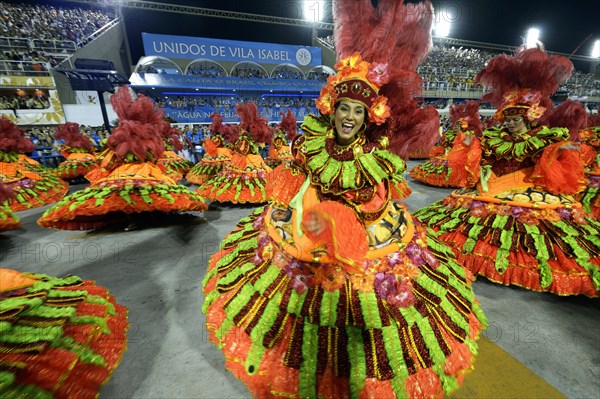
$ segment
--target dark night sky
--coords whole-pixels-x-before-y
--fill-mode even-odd
[[[541,31],[541,40],[548,50],[570,54],[582,43],[576,54],[589,56],[594,40],[600,39],[600,2],[588,0],[573,0],[569,1],[557,0],[534,1],[514,0],[433,0],[434,6],[441,15],[451,21],[451,37],[462,39],[516,46],[520,45],[528,28],[537,26]],[[257,25],[219,19],[200,19],[175,14],[163,15],[158,19],[164,22],[150,22],[143,11],[136,10],[131,13],[132,17],[131,23],[150,24],[162,31],[155,33],[166,33],[214,37],[253,41],[274,41],[287,44],[301,44],[310,45],[310,30],[278,25],[261,24]],[[190,0],[168,0],[159,2],[183,4],[202,7],[294,18],[301,18],[301,8],[296,0],[226,0],[212,1]]]
[[[541,40],[549,51],[561,52],[570,54],[582,43],[576,54],[589,56],[594,40],[600,39],[600,2],[592,0],[532,0],[432,0],[436,10],[452,22],[450,36],[455,38],[515,46],[519,45],[528,28],[534,26],[541,30]],[[142,54],[138,54],[140,43],[139,32],[144,31],[152,33],[174,34],[191,36],[310,45],[310,30],[280,25],[258,24],[211,18],[202,18],[171,13],[127,9],[126,16],[134,60]],[[301,18],[301,0],[158,0],[158,2],[286,17]],[[40,3],[69,6],[82,6],[68,1],[52,1],[12,0],[8,3]],[[112,0],[98,0],[97,4],[112,4]]]

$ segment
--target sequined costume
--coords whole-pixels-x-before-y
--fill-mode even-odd
[[[210,201],[240,203],[263,203],[267,201],[265,189],[267,174],[271,169],[267,166],[259,152],[257,143],[265,142],[271,135],[271,130],[266,123],[266,119],[259,117],[256,105],[252,103],[244,104],[240,103],[236,108],[241,117],[239,136],[236,138],[232,136],[233,148],[233,154],[230,160],[224,164],[222,171],[197,189],[197,193]]]
[[[61,162],[55,172],[61,179],[69,180],[85,176],[88,173],[98,167],[95,156],[93,153],[93,146],[89,139],[79,132],[79,124],[68,122],[66,124],[58,125],[56,138],[64,140],[64,144],[61,149],[62,155],[66,158],[65,161]]]
[[[223,168],[223,165],[231,159],[232,155],[232,151],[227,145],[230,135],[237,135],[237,130],[235,127],[226,125],[222,123],[223,119],[222,115],[215,112],[210,117],[213,121],[209,128],[211,133],[210,137],[205,139],[203,143],[205,154],[201,160],[189,171],[185,177],[191,183],[201,185],[219,174]]]
[[[164,144],[160,134],[161,115],[154,111],[151,101],[141,94],[135,101],[131,98],[127,87],[123,87],[110,99],[119,116],[119,126],[115,128],[108,141],[109,150],[102,157],[100,168],[86,176],[92,182],[89,187],[71,194],[46,211],[38,221],[39,226],[70,230],[86,230],[99,228],[126,220],[128,215],[156,211],[166,213],[194,211],[203,211],[207,207],[203,199],[184,186],[178,185],[155,164],[164,150]]]
[[[549,97],[563,78],[569,74],[572,67],[567,59],[550,57],[537,48],[519,52],[513,57],[501,56],[490,61],[486,69],[478,75],[485,83],[505,89],[494,101],[498,106],[496,117],[502,121],[520,116],[525,123],[533,124],[522,132],[512,132],[505,128],[491,128],[483,132],[479,157],[465,161],[464,168],[481,176],[476,187],[455,191],[447,198],[417,212],[415,216],[434,230],[438,238],[454,248],[459,261],[475,274],[484,276],[492,281],[507,285],[516,285],[536,291],[547,291],[561,295],[577,295],[597,296],[600,292],[600,224],[586,213],[574,196],[581,188],[584,182],[579,147],[571,141],[568,128],[534,125],[552,106]],[[523,76],[515,85],[500,84],[495,79],[500,75],[494,72],[499,65],[510,72],[508,76]],[[546,87],[536,87],[533,82],[545,82]],[[534,76],[534,80],[527,80],[527,76]]]
[[[456,166],[464,164],[464,159],[477,156],[480,150],[478,145],[482,130],[478,110],[478,104],[474,101],[468,101],[462,104],[454,104],[450,107],[451,123],[454,129],[445,131],[440,142],[430,152],[430,159],[417,166],[410,171],[410,175],[413,179],[429,185],[441,187],[471,187],[476,184],[478,177],[466,170]],[[469,145],[464,144],[466,140],[475,140],[475,142]]]
[[[59,200],[68,192],[68,184],[56,176],[52,171],[45,168],[36,161],[23,155],[34,150],[34,144],[23,136],[23,131],[19,129],[8,118],[0,118],[0,181],[10,190],[14,193],[14,198],[9,200],[8,205],[13,212],[25,210],[50,204]]]
[[[97,398],[101,387],[106,383],[117,366],[126,347],[127,309],[117,303],[105,288],[96,285],[91,281],[84,281],[74,276],[59,278],[42,275],[23,273],[8,269],[0,269],[0,305],[2,317],[0,327],[0,397],[8,399],[27,398],[46,398],[91,399]]]
[[[584,162],[587,181],[586,189],[579,193],[577,197],[582,204],[585,210],[593,215],[598,220],[600,220],[600,118],[597,114],[595,118],[590,118],[589,126],[581,132],[582,146],[582,161]]]
[[[13,230],[19,228],[21,224],[18,217],[14,215],[12,211],[8,205],[9,200],[13,199],[15,195],[12,190],[8,189],[1,181],[0,183],[0,232],[2,231]]]
[[[297,120],[289,108],[287,112],[276,128],[269,148],[268,157],[265,161],[270,168],[274,168],[283,162],[288,162],[293,159],[290,147],[290,141],[298,135],[296,121]]]
[[[405,206],[396,200],[405,165],[401,157],[387,150],[391,140],[386,135],[372,141],[363,130],[351,144],[339,145],[330,119],[338,100],[356,101],[363,105],[373,126],[383,125],[390,115],[385,96],[376,94],[383,83],[365,78],[376,69],[357,53],[337,63],[338,74],[329,80],[316,103],[323,116],[307,115],[302,126],[303,135],[294,140],[292,147],[294,161],[277,167],[269,176],[267,191],[270,203],[241,221],[210,260],[208,272],[203,282],[206,299],[203,307],[211,340],[224,351],[227,368],[247,385],[253,396],[263,398],[339,398],[362,397],[393,398],[438,398],[459,388],[465,371],[471,368],[477,346],[476,341],[485,319],[471,289],[469,274],[455,261],[449,248],[427,235],[426,229],[408,213]],[[427,20],[426,4],[405,6]],[[316,231],[307,226],[315,219],[324,229]],[[355,6],[355,0],[343,3],[340,9]]]
[[[175,152],[183,150],[183,145],[181,141],[181,132],[177,129],[169,126],[166,130],[167,131],[164,137],[165,149],[161,157],[157,162],[157,165],[165,174],[176,182],[180,180],[191,170],[194,165],[193,163]]]

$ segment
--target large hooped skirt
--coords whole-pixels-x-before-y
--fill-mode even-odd
[[[242,170],[227,165],[219,174],[208,181],[198,188],[197,193],[208,200],[215,202],[250,203],[259,204],[267,202],[267,198],[265,189],[266,185],[266,172],[261,170]]]
[[[93,184],[86,188],[70,195],[45,212],[37,223],[43,227],[68,230],[86,230],[99,228],[122,221],[124,215],[155,211],[168,213],[206,210],[207,206],[203,198],[190,191],[187,187],[176,184],[152,164],[136,164],[120,166],[107,177],[97,180]]]
[[[194,165],[192,162],[172,151],[164,151],[162,158],[158,160],[157,164],[164,172],[168,176],[174,180],[177,181],[181,180],[192,168]]]
[[[600,295],[600,223],[583,210],[581,204],[570,198],[554,195],[531,188],[514,195],[512,201],[478,196],[476,189],[464,189],[455,191],[447,198],[415,213],[416,217],[435,231],[437,237],[455,250],[458,261],[475,274],[484,276],[492,281],[506,285],[515,285],[536,291],[546,291],[561,295],[573,295],[582,294],[593,297]],[[528,202],[524,202],[524,197],[537,198]]]
[[[56,175],[62,179],[68,180],[84,176],[92,170],[98,167],[95,156],[87,153],[73,153],[68,156],[66,160],[60,163],[58,167],[55,171]]]
[[[186,180],[193,184],[201,185],[218,175],[223,169],[224,164],[231,158],[230,156],[226,157],[219,156],[213,157],[206,155],[185,175]]]
[[[65,196],[68,190],[68,183],[62,180],[55,174],[51,171],[40,166],[32,165],[24,162],[6,163],[0,162],[0,177],[7,188],[13,191],[15,198],[10,200],[8,204],[12,211],[15,212],[39,207],[56,202]]]
[[[600,174],[591,174],[587,176],[588,178],[588,185],[585,190],[578,194],[577,198],[581,203],[585,211],[591,214],[595,219],[600,220]]]
[[[413,179],[428,185],[438,187],[463,187],[467,185],[466,182],[457,181],[456,177],[452,175],[452,170],[449,168],[447,159],[444,157],[434,157],[417,166],[410,171],[410,175]]]
[[[476,339],[485,319],[473,295],[465,270],[452,259],[452,252],[442,244],[425,237],[423,226],[417,227],[418,232],[407,247],[412,251],[426,240],[430,245],[427,253],[438,260],[423,263],[410,291],[398,296],[399,301],[414,297],[412,304],[395,305],[383,299],[373,287],[376,277],[341,273],[332,265],[304,262],[292,257],[265,233],[265,222],[260,208],[253,215],[240,221],[237,228],[225,238],[220,251],[211,258],[208,272],[203,282],[206,299],[203,306],[210,338],[225,354],[226,367],[247,385],[253,396],[263,398],[339,398],[362,397],[393,398],[398,397],[421,398],[438,398],[457,389],[461,383],[465,372],[471,368],[477,349]],[[401,250],[393,260],[409,255]],[[314,284],[318,276],[321,285]]]
[[[21,224],[18,217],[13,214],[12,210],[8,207],[0,204],[0,231],[4,231],[13,230],[19,228]]]
[[[97,286],[91,281],[83,281],[77,277],[56,278],[43,275],[31,275],[7,269],[0,269],[0,306],[1,310],[0,335],[0,398],[49,398],[94,399],[118,365],[126,348],[127,312],[126,308],[118,304],[105,288]]]

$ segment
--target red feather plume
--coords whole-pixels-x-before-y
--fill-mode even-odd
[[[490,102],[496,106],[500,106],[504,99],[504,95],[510,91],[523,89],[539,91],[544,100],[539,104],[550,110],[552,106],[549,96],[553,94],[561,83],[568,79],[573,69],[573,65],[570,60],[563,56],[555,55],[551,56],[536,47],[517,52],[513,57],[505,54],[492,58],[484,69],[477,74],[474,81],[487,87],[490,91],[483,96],[481,100]]]
[[[595,127],[600,126],[600,109],[596,111],[596,114],[591,114],[593,113],[588,114],[587,121],[587,127]]]
[[[107,146],[115,151],[118,158],[123,159],[131,152],[141,161],[154,161],[160,158],[165,149],[163,139],[168,122],[164,121],[162,111],[156,111],[152,102],[149,98],[140,94],[134,101],[127,86],[121,86],[111,98],[111,103],[119,118],[119,126],[114,129],[107,142]]]
[[[30,153],[35,149],[35,145],[28,139],[24,135],[24,131],[16,126],[12,121],[7,118],[1,117],[0,120],[0,151],[7,153],[11,152],[26,153]]]
[[[473,131],[476,136],[480,137],[482,133],[482,125],[479,113],[479,106],[477,101],[469,100],[464,103],[450,105],[450,118],[453,127],[458,120],[465,120],[468,124],[467,130]]]
[[[182,134],[180,130],[174,127],[170,127],[168,131],[167,130],[166,138],[167,142],[172,145],[174,150],[177,151],[182,151],[183,149],[183,144],[181,140],[181,138]]]
[[[69,122],[57,125],[57,130],[56,139],[60,139],[64,140],[66,146],[73,148],[79,148],[84,149],[88,151],[93,151],[93,146],[89,139],[80,132],[78,123]]]
[[[587,115],[584,107],[581,103],[570,100],[566,100],[550,112],[546,112],[540,121],[540,124],[552,127],[560,127],[569,129],[570,137],[571,141],[581,141],[579,131],[586,127],[587,119]]]
[[[222,135],[225,141],[229,143],[235,143],[239,137],[240,135],[238,125],[222,125],[221,132]]]
[[[282,112],[280,113],[283,117],[281,121],[278,126],[282,131],[286,132],[286,140],[291,141],[298,135],[297,126],[297,121],[293,113],[288,108],[286,115]]]
[[[258,109],[255,103],[249,102],[251,103],[238,103],[236,107],[236,111],[240,117],[240,127],[248,132],[252,140],[257,143],[270,143],[273,133],[273,128],[268,125],[268,120],[259,116]]]

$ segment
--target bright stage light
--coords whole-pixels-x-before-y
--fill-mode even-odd
[[[314,22],[318,22],[322,20],[324,15],[324,1],[310,0],[305,0],[304,2],[303,15],[306,20]]]
[[[452,20],[453,22],[453,16],[448,12],[441,12],[436,15],[435,20],[433,25],[434,35],[440,37],[448,37],[450,33],[451,25]]]
[[[591,54],[591,57],[596,58],[600,58],[600,39],[599,39],[594,42],[594,43]]]
[[[528,31],[525,44],[527,49],[528,48],[532,48],[537,47],[539,41],[540,31],[539,29],[535,28],[530,28]]]

